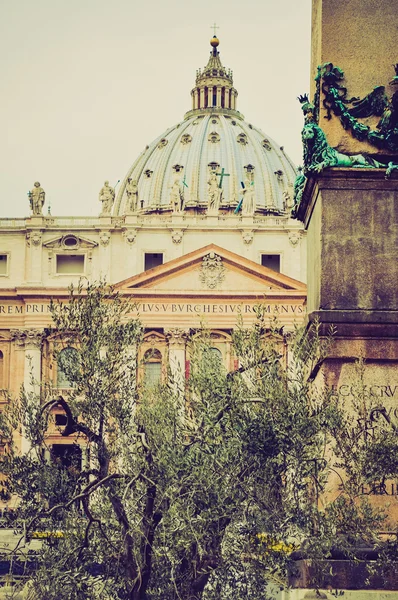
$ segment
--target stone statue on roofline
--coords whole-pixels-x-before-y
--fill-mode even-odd
[[[254,214],[255,208],[255,195],[254,182],[253,175],[248,173],[245,179],[244,187],[242,191],[243,192],[242,215],[251,216]]]
[[[217,215],[218,213],[222,197],[222,188],[219,187],[219,184],[217,179],[217,175],[215,170],[211,170],[210,173],[208,183],[208,206],[207,215]]]
[[[173,183],[170,187],[171,190],[170,195],[170,202],[174,213],[179,213],[183,211],[184,205],[184,197],[183,192],[180,185],[180,174],[174,177]]]
[[[137,180],[133,180],[132,178],[128,178],[126,189],[127,199],[127,213],[133,213],[137,211],[138,201],[138,187]]]
[[[45,193],[44,189],[40,186],[40,182],[36,181],[32,190],[28,194],[31,209],[34,216],[38,216],[42,215],[42,209],[44,205],[45,199]]]
[[[106,216],[111,215],[111,212],[115,197],[115,190],[109,185],[109,181],[105,181],[104,185],[101,189],[99,195],[99,199],[102,203],[102,207],[101,216]]]

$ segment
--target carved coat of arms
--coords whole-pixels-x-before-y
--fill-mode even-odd
[[[203,257],[202,263],[200,268],[199,275],[200,280],[203,285],[210,289],[215,289],[221,284],[225,277],[225,268],[223,264],[222,258],[214,252],[210,252],[210,253]]]

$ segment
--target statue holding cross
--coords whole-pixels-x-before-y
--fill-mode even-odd
[[[226,173],[224,168],[221,169],[221,172],[217,172],[215,168],[214,169],[215,164],[212,166],[210,166],[210,176],[208,182],[209,187],[208,190],[208,214],[213,215],[218,214],[219,207],[223,196],[223,191],[222,186],[224,177],[230,176],[230,174]],[[221,180],[217,181],[218,176]]]
[[[216,171],[211,169],[209,178],[208,183],[208,206],[207,215],[217,215],[221,201],[222,197],[222,188],[220,188],[217,178],[217,174]]]
[[[220,177],[219,188],[222,189],[223,178],[227,176],[230,176],[230,174],[226,173],[224,168],[222,168],[221,173],[217,173],[217,177],[218,176]]]

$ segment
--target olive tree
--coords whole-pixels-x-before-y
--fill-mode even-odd
[[[292,549],[305,546],[308,556],[327,555],[338,536],[343,545],[356,534],[373,534],[378,518],[366,503],[353,501],[357,488],[346,486],[328,508],[321,511],[319,501],[335,459],[331,451],[333,445],[345,455],[345,477],[353,479],[348,452],[343,448],[344,411],[329,392],[314,390],[308,375],[327,353],[327,342],[320,340],[315,327],[288,336],[258,308],[258,319],[251,329],[239,321],[233,334],[233,347],[240,367],[228,373],[217,355],[210,351],[210,337],[205,328],[193,331],[188,344],[191,368],[183,388],[170,371],[163,382],[152,389],[137,377],[143,332],[141,323],[131,316],[132,304],[104,283],[71,290],[69,302],[52,304],[53,327],[47,334],[54,339],[54,356],[72,387],[61,397],[46,383],[35,402],[24,393],[1,416],[1,434],[12,440],[12,432],[20,422],[33,450],[23,457],[13,450],[2,461],[2,470],[7,476],[9,490],[20,497],[19,513],[26,523],[25,539],[44,529],[41,548],[30,561],[30,598],[65,599],[115,598],[132,600],[157,599],[212,600],[228,598],[265,598],[270,580],[284,586]],[[48,459],[45,449],[51,409],[57,407],[67,417],[60,433],[85,447],[86,459],[81,468]],[[61,352],[64,347],[74,347],[78,354]],[[345,516],[348,505],[351,511],[349,527]],[[22,539],[16,553],[24,548]]]

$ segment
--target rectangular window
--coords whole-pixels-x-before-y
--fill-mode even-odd
[[[67,418],[66,414],[55,414],[55,422],[56,426],[66,426],[67,424]]]
[[[84,274],[84,267],[85,255],[74,255],[56,255],[56,274]]]
[[[0,254],[0,276],[7,276],[8,274],[8,255],[6,254]]]
[[[153,268],[163,264],[163,253],[145,253],[144,262],[144,270],[146,271]]]
[[[280,272],[280,255],[278,254],[262,254],[261,257],[261,262],[262,266],[268,267],[270,269],[276,272]]]
[[[60,463],[63,467],[67,468],[74,467],[81,471],[82,459],[82,452],[80,447],[76,444],[53,444],[51,450],[52,457],[54,462]]]

